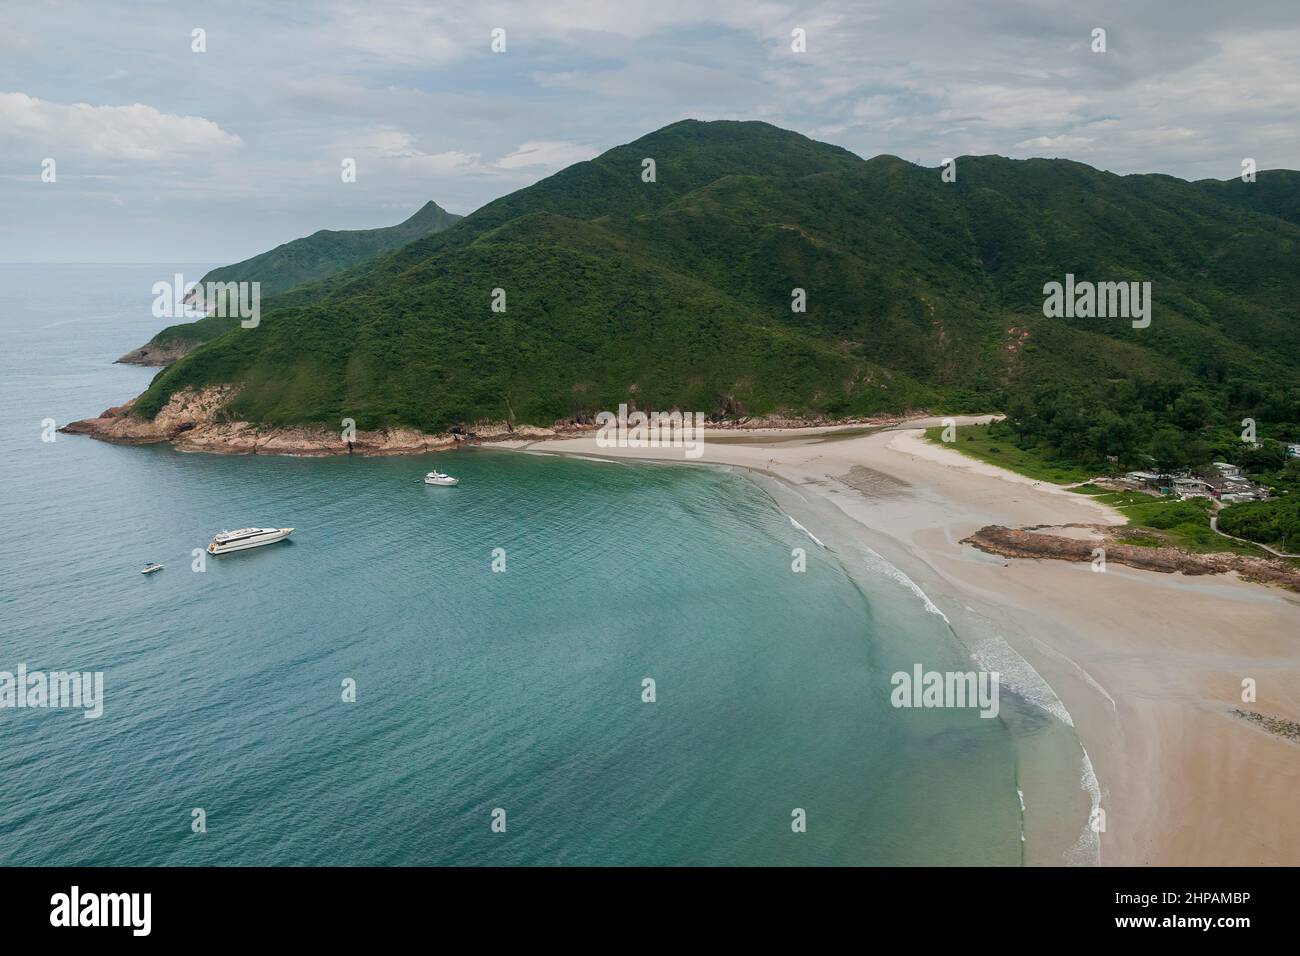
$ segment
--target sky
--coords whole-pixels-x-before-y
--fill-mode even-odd
[[[764,120],[869,157],[887,152],[930,167],[964,154],[1066,157],[1119,173],[1162,172],[1188,179],[1232,178],[1249,156],[1262,168],[1300,168],[1300,3],[1290,0],[1236,3],[1195,0],[1099,0],[1085,5],[1061,0],[847,0],[803,4],[766,0],[574,0],[446,3],[387,0],[203,2],[0,0],[0,261],[231,263],[322,228],[368,228],[401,222],[429,199],[460,214],[681,118]],[[342,163],[356,160],[356,182],[343,182]],[[806,50],[792,50],[795,29],[805,31]],[[1105,52],[1092,49],[1097,28],[1105,30]],[[505,51],[491,49],[497,29],[504,31]],[[196,52],[194,30],[202,30],[206,51]],[[53,182],[42,178],[53,158]]]

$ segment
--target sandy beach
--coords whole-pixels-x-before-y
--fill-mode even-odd
[[[1020,528],[1044,525],[1123,524],[1121,516],[1083,495],[1007,472],[926,441],[921,430],[938,420],[914,420],[865,434],[859,429],[727,431],[706,435],[703,455],[691,463],[745,468],[756,480],[777,482],[812,515],[811,531],[831,530],[877,552],[910,577],[951,621],[960,639],[974,639],[972,621],[991,627],[1045,679],[1068,713],[1096,774],[1103,820],[1099,857],[1102,865],[1300,865],[1300,744],[1233,713],[1238,708],[1283,721],[1300,721],[1300,595],[1222,575],[1189,577],[1112,565],[1099,574],[1086,563],[993,557],[960,541],[986,524]],[[1078,827],[1089,805],[1034,806],[1034,790],[1026,790],[1027,862],[1048,865],[1079,861],[1060,858],[1061,833]],[[537,453],[684,461],[682,449],[600,448],[590,436],[494,444]],[[1258,700],[1242,703],[1242,681],[1254,680]]]

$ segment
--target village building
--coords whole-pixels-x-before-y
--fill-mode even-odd
[[[1184,498],[1205,497],[1230,503],[1268,499],[1268,490],[1250,481],[1237,466],[1227,465],[1228,469],[1234,473],[1202,478],[1185,473],[1173,474],[1145,471],[1130,471],[1117,481],[1120,485],[1156,495]],[[1215,463],[1216,468],[1227,463]]]
[[[1219,492],[1209,481],[1189,476],[1180,476],[1173,478],[1171,487],[1174,494],[1182,498],[1193,497],[1217,497]]]

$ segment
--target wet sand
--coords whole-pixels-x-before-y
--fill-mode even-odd
[[[940,422],[920,419],[898,427],[846,434],[774,429],[706,435],[702,457],[686,460],[681,449],[599,448],[594,436],[497,444],[536,452],[730,465],[769,475],[802,500],[836,508],[840,532],[855,536],[909,575],[951,620],[960,638],[974,637],[966,621],[988,624],[1045,678],[1068,712],[1099,780],[1104,829],[1100,833],[1100,863],[1172,865],[1300,865],[1300,744],[1233,713],[1237,708],[1284,721],[1300,721],[1300,595],[1243,582],[1230,575],[1190,577],[1112,566],[1096,574],[1088,563],[992,558],[959,541],[984,525],[1122,524],[1119,514],[1086,496],[1011,473],[926,441],[920,429]],[[1027,806],[1027,832],[1048,835],[1039,846],[1059,846],[1062,833],[1080,825],[1078,800],[1056,807]],[[1064,863],[1053,852],[1027,855],[1031,863]],[[1242,681],[1254,680],[1258,700],[1242,702]]]

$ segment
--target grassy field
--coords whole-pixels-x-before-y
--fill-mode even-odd
[[[1196,553],[1228,552],[1259,557],[1271,557],[1262,549],[1218,535],[1209,527],[1210,503],[1208,499],[1197,498],[1185,500],[1159,498],[1137,491],[1113,492],[1089,484],[1073,489],[1117,508],[1128,519],[1130,528],[1141,529],[1144,533],[1124,540],[1130,544],[1153,547],[1173,547]]]
[[[1020,449],[1010,439],[989,437],[987,424],[957,427],[954,442],[943,442],[941,436],[944,428],[938,427],[926,430],[927,439],[977,459],[1035,479],[1057,484],[1071,484],[1089,480],[1097,475],[1093,472],[1073,464],[1052,459],[1033,449]]]
[[[1212,553],[1225,552],[1267,558],[1275,557],[1263,549],[1217,534],[1210,526],[1210,503],[1208,499],[1182,500],[1156,497],[1137,491],[1113,492],[1085,482],[1096,476],[1074,464],[1057,460],[1037,449],[1021,449],[1002,436],[990,438],[987,424],[957,427],[955,442],[941,442],[942,428],[931,428],[926,431],[927,439],[978,459],[1028,477],[1061,485],[1074,484],[1073,491],[1091,496],[1118,509],[1128,520],[1128,527],[1137,533],[1124,539],[1129,544],[1148,547],[1171,547],[1194,553]],[[1277,507],[1276,501],[1265,504],[1234,506],[1240,513],[1269,506]],[[1230,507],[1220,514],[1221,523],[1224,515],[1234,510]],[[1235,535],[1231,525],[1222,529]],[[1300,558],[1291,561],[1300,566]]]
[[[1209,527],[1210,505],[1208,499],[1181,500],[1155,497],[1136,491],[1112,492],[1091,484],[1083,484],[1073,490],[1113,506],[1128,519],[1129,528],[1143,532],[1125,539],[1126,543],[1148,547],[1172,547],[1195,553],[1227,552],[1269,558],[1262,549],[1218,535]],[[1095,475],[1075,465],[1054,460],[1034,449],[1020,449],[1004,438],[990,438],[986,424],[958,427],[955,442],[942,442],[942,428],[931,428],[925,433],[928,439],[980,460],[1038,480],[1059,484],[1086,482]]]

